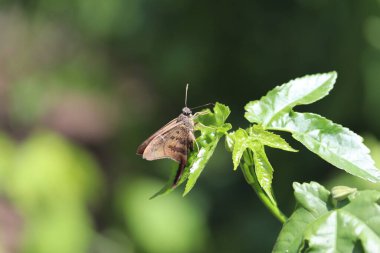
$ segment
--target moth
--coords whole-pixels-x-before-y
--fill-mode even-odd
[[[138,155],[142,155],[143,159],[150,160],[148,161],[167,158],[174,160],[179,163],[179,165],[172,187],[175,187],[178,183],[182,175],[188,159],[189,151],[193,151],[194,142],[196,142],[194,134],[194,118],[200,114],[193,115],[191,109],[187,107],[187,98],[188,84],[186,85],[185,102],[185,106],[182,110],[182,113],[176,118],[172,120],[156,132],[146,140],[138,147],[137,152]]]

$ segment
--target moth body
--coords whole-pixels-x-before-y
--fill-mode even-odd
[[[184,107],[181,114],[175,119],[171,121],[155,133],[140,145],[137,150],[137,154],[142,155],[145,160],[154,160],[168,158],[173,160],[179,163],[179,167],[172,187],[176,186],[182,174],[187,162],[188,152],[193,150],[193,145],[195,140],[194,133],[194,124],[192,112],[188,107]]]

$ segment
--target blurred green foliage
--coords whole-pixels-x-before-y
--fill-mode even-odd
[[[276,85],[292,78],[306,74],[336,70],[340,75],[334,91],[324,102],[308,106],[307,111],[317,112],[360,133],[368,133],[374,140],[380,136],[380,118],[376,109],[380,106],[379,93],[380,54],[379,28],[380,7],[378,1],[323,1],[319,0],[222,2],[119,0],[100,1],[68,0],[0,0],[0,163],[0,243],[7,252],[100,252],[162,252],[179,246],[178,252],[269,252],[281,227],[245,184],[242,174],[232,172],[232,163],[228,153],[218,147],[194,190],[185,198],[178,198],[178,191],[150,202],[146,200],[162,185],[151,178],[166,180],[173,165],[170,161],[145,162],[135,155],[135,149],[148,135],[179,114],[183,104],[185,83],[190,82],[189,107],[219,101],[231,108],[230,123],[246,128],[242,107],[249,101],[259,98]],[[335,182],[346,175],[305,151],[301,146],[289,141],[293,147],[300,150],[300,155],[269,151],[268,156],[276,170],[274,185],[280,209],[291,211],[294,204],[291,183],[297,181]],[[346,185],[355,186],[355,181],[348,176]],[[176,227],[170,222],[179,222],[177,232],[167,230]],[[377,150],[380,145],[375,141],[370,146]],[[159,238],[168,244],[156,243]]]
[[[183,200],[179,193],[168,195],[160,201],[153,200],[149,200],[150,195],[161,186],[161,182],[157,182],[150,180],[136,179],[134,182],[128,185],[121,191],[121,195],[119,201],[125,216],[125,221],[134,232],[134,237],[145,252],[162,253],[200,252],[204,243],[205,237],[207,234],[207,227],[205,227],[205,215],[191,203]]]
[[[93,233],[92,224],[89,212],[86,205],[99,199],[99,193],[102,188],[102,179],[99,168],[91,156],[81,149],[74,146],[58,135],[47,132],[40,132],[34,134],[19,146],[3,133],[1,137],[1,168],[2,180],[0,188],[2,194],[6,196],[19,211],[22,217],[21,221],[23,229],[20,229],[18,236],[24,240],[21,246],[24,252],[83,252],[87,249]]]

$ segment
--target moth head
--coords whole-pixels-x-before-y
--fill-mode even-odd
[[[186,116],[191,116],[192,115],[192,111],[187,107],[185,107],[182,109],[182,113]]]

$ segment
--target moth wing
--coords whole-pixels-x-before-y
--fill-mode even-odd
[[[173,128],[181,124],[179,121],[178,123],[176,117],[157,131],[140,145],[138,148],[136,153],[141,156],[144,152],[146,148],[153,139],[158,136],[163,135],[167,132],[171,130]]]
[[[143,158],[147,160],[153,160],[165,158],[169,158],[178,162],[187,162],[187,155],[189,144],[189,142],[193,142],[189,138],[189,130],[185,125],[181,124],[176,126],[163,134],[155,136],[150,142],[145,149],[143,153]]]

